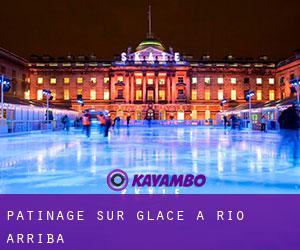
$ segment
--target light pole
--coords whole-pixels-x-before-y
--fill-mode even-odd
[[[44,89],[43,90],[43,95],[47,96],[46,97],[46,117],[47,129],[48,131],[49,119],[49,100],[51,100],[52,99],[51,92],[50,90]]]
[[[0,82],[1,86],[1,119],[4,120],[4,92],[8,92],[10,89],[10,81],[7,77],[6,79],[2,73]]]
[[[227,99],[223,99],[220,104],[222,108],[222,114],[224,111],[224,107],[227,102]]]
[[[254,91],[248,91],[248,93],[246,95],[246,100],[248,100],[249,104],[249,117],[250,121],[249,119],[250,123],[249,123],[250,125],[250,129],[252,129],[252,113],[251,100],[251,96],[252,98],[255,94]]]

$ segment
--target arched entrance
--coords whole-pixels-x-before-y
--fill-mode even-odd
[[[155,116],[154,118],[154,110],[152,109],[148,109],[146,115],[146,119],[149,120],[154,120]]]
[[[184,120],[184,111],[183,110],[179,110],[177,113],[177,120]]]

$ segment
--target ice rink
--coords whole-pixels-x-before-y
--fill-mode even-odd
[[[123,193],[182,193],[211,194],[278,193],[300,193],[300,163],[299,144],[291,139],[287,138],[276,132],[268,133],[262,133],[258,131],[230,131],[224,132],[223,128],[187,127],[124,127],[117,131],[113,131],[108,138],[104,138],[98,131],[96,127],[92,129],[92,138],[87,138],[80,131],[39,133],[28,135],[5,137],[0,138],[1,151],[0,160],[0,192],[9,194],[24,193],[115,193],[106,185],[106,176],[112,170],[118,168],[128,172],[129,178],[136,174],[154,173],[169,174],[204,174],[208,182],[201,188],[187,188],[183,189],[165,188],[148,188],[136,189],[129,187]]]

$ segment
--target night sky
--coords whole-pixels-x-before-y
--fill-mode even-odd
[[[152,0],[153,32],[166,46],[170,46],[182,54],[193,54],[196,58],[206,53],[215,58],[222,58],[226,55],[231,54],[238,57],[257,57],[264,54],[275,60],[292,56],[293,51],[300,48],[300,0],[226,0]],[[0,46],[26,58],[32,54],[62,56],[70,54],[77,55],[82,54],[89,55],[94,54],[103,59],[112,59],[115,54],[119,54],[129,47],[135,48],[146,36],[148,27],[147,22],[147,0],[27,0],[3,1],[1,3],[1,13],[0,17],[1,31]]]

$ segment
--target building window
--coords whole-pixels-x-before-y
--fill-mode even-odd
[[[142,100],[142,90],[136,90],[136,100]]]
[[[178,77],[178,83],[184,83],[184,78],[182,77]]]
[[[159,90],[159,100],[165,100],[165,90]]]
[[[90,100],[96,100],[96,90],[92,89],[90,91]]]
[[[70,82],[70,78],[66,77],[64,79],[64,84],[69,84]]]
[[[280,84],[281,86],[284,85],[285,81],[285,79],[286,78],[282,77],[280,79]]]
[[[256,94],[258,102],[259,101],[263,100],[262,99],[262,90],[257,90],[257,94]]]
[[[117,99],[123,99],[123,90],[122,89],[118,89],[117,94]]]
[[[51,91],[51,94],[53,98],[52,100],[56,100],[56,91],[57,90],[53,89],[49,91]]]
[[[123,76],[117,76],[117,81],[119,82],[123,82]]]
[[[160,78],[159,80],[159,84],[162,85],[166,84],[165,83],[165,79],[164,78]]]
[[[231,84],[236,84],[237,82],[237,78],[231,78]]]
[[[104,77],[103,80],[104,83],[107,84],[109,83],[109,77]]]
[[[210,100],[210,90],[205,90],[205,100]]]
[[[197,84],[197,77],[192,77],[192,84]]]
[[[205,113],[205,120],[211,119],[210,118],[210,110],[206,110]]]
[[[37,80],[38,85],[39,84],[43,84],[43,77],[38,77]]]
[[[50,84],[56,84],[56,78],[50,78]]]
[[[204,80],[205,85],[206,84],[210,84],[211,82],[211,81],[210,77],[205,77]]]
[[[110,98],[110,93],[108,89],[105,89],[104,92],[104,100],[109,100]]]
[[[256,78],[256,84],[262,84],[262,78]]]
[[[192,90],[192,100],[197,100],[197,90]]]
[[[237,100],[237,95],[236,90],[231,90],[231,100]]]
[[[77,84],[82,84],[83,82],[83,77],[78,77],[77,80]]]
[[[218,90],[218,100],[223,100],[223,90]]]
[[[91,77],[90,80],[91,83],[93,84],[97,83],[97,81],[96,77]]]
[[[153,85],[153,79],[152,78],[148,78],[147,81],[148,85]]]
[[[30,90],[28,90],[24,92],[24,99],[26,100],[30,100]]]
[[[135,82],[137,85],[141,85],[142,83],[142,79],[140,78],[136,78]]]
[[[244,78],[244,82],[245,84],[249,84],[250,83],[250,79],[251,78],[248,77]]]
[[[269,100],[271,101],[275,100],[275,91],[273,90],[269,90]]]
[[[64,89],[64,100],[69,100],[70,98],[70,96],[69,89]]]
[[[77,95],[82,95],[83,94],[83,90],[81,89],[77,89]]]
[[[43,100],[43,90],[37,90],[37,100]]]
[[[217,80],[218,84],[223,84],[224,83],[224,79],[221,77],[220,76]]]
[[[273,84],[272,85],[275,83],[275,79],[273,78],[269,78],[269,84]]]
[[[148,90],[147,93],[147,100],[154,100],[154,91],[152,90]]]

